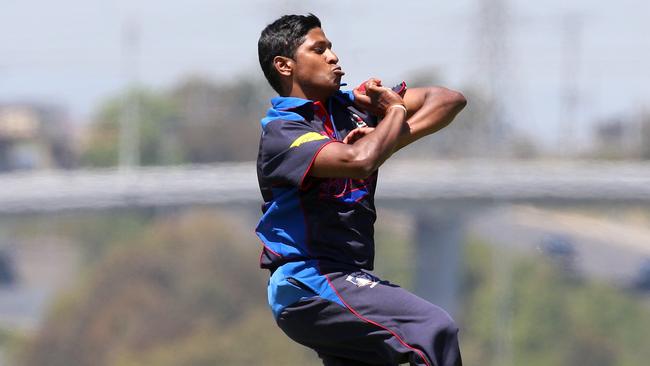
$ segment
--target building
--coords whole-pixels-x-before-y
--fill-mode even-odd
[[[73,168],[75,159],[71,143],[73,130],[69,124],[65,110],[59,106],[35,103],[0,103],[0,172],[23,169],[62,168]]]

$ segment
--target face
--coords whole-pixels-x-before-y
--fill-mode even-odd
[[[340,86],[342,76],[345,74],[338,64],[339,59],[332,50],[332,44],[326,37],[321,28],[314,28],[307,33],[304,41],[298,48],[295,53],[294,58],[295,63],[293,71],[293,79],[294,89],[299,90],[309,99],[318,100],[324,100],[338,90]]]

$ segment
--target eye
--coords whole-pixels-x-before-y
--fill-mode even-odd
[[[318,46],[314,48],[314,51],[319,54],[321,54],[325,52],[325,48],[320,46]]]

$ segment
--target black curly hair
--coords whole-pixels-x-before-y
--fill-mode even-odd
[[[281,86],[277,71],[274,66],[273,61],[276,56],[281,56],[293,58],[296,50],[304,41],[305,36],[312,28],[321,28],[321,23],[318,17],[310,13],[307,15],[285,15],[275,21],[264,28],[258,41],[258,54],[260,65],[266,78],[269,83],[278,94],[282,94]]]

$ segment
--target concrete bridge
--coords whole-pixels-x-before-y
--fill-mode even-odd
[[[489,207],[513,203],[534,203],[544,205],[650,205],[650,164],[585,161],[497,161],[493,160],[449,161],[398,161],[390,161],[381,169],[377,195],[378,205],[403,210],[412,215],[415,221],[418,254],[415,263],[416,293],[450,309],[454,309],[463,230],[468,215]],[[99,170],[22,172],[0,175],[0,216],[39,213],[47,214],[73,210],[101,210],[127,208],[202,205],[240,205],[256,209],[261,202],[254,163],[231,163],[215,165],[143,168],[130,170],[109,169]]]
[[[394,205],[421,203],[425,207],[434,203],[447,202],[451,203],[534,202],[553,204],[597,203],[650,204],[650,163],[623,163],[584,161],[575,162],[551,161],[500,161],[490,160],[414,162],[397,160],[386,164],[381,170],[377,197],[379,202]],[[151,207],[199,204],[257,204],[261,202],[253,163],[231,163],[218,165],[161,167],[126,170],[113,169],[97,170],[20,172],[0,175],[0,214],[16,214],[34,212],[53,212],[65,210],[85,210],[127,207]]]

